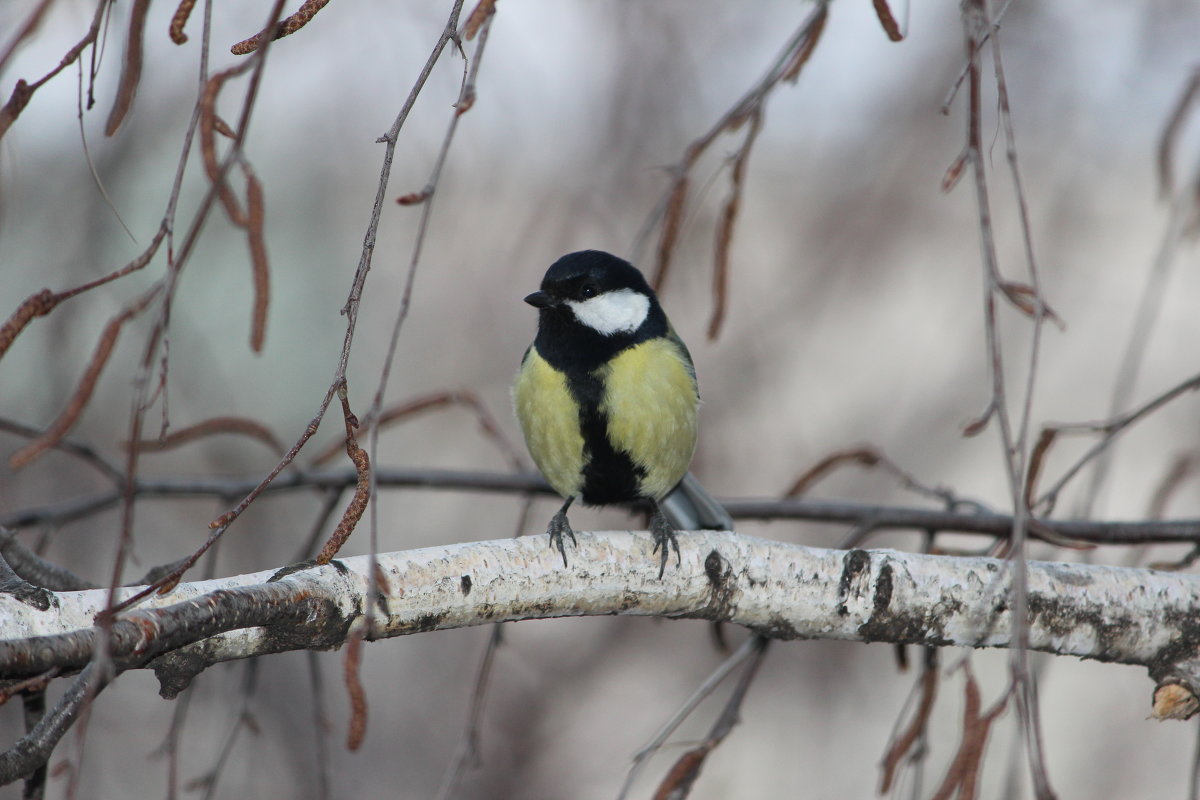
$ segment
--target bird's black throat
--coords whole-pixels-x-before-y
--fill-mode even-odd
[[[568,388],[579,407],[580,425],[586,451],[581,500],[589,506],[629,502],[642,498],[638,489],[646,470],[633,462],[628,453],[613,447],[608,434],[608,421],[601,408],[604,396],[604,385],[599,370],[622,351],[648,340],[666,335],[670,332],[665,314],[653,299],[646,320],[635,331],[604,335],[578,322],[568,307],[543,308],[539,312],[539,329],[534,344],[539,354],[553,367],[566,376]]]

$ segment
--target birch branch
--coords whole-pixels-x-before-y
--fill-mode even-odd
[[[938,646],[1008,647],[1012,642],[1010,563],[996,559],[934,556],[886,550],[830,551],[722,532],[688,532],[681,537],[683,564],[658,581],[650,536],[636,532],[580,533],[567,570],[541,536],[459,544],[377,555],[383,610],[371,616],[370,639],[516,620],[618,614],[732,622],[774,639],[814,638]],[[113,657],[122,668],[153,667],[169,696],[211,663],[288,650],[339,646],[354,623],[361,625],[368,583],[368,558],[356,557],[288,575],[270,584],[270,571],[184,584],[122,616],[114,626]],[[1071,563],[1029,562],[1029,647],[1037,651],[1148,667],[1156,681],[1167,677],[1193,691],[1198,684],[1188,666],[1200,651],[1200,578],[1193,575]],[[0,680],[20,680],[53,668],[78,671],[91,658],[94,616],[106,607],[107,589],[57,593],[45,612],[0,595]],[[137,588],[120,589],[118,600]]]

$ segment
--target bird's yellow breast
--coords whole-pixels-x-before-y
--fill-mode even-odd
[[[619,353],[598,371],[604,387],[604,398],[600,409],[607,421],[608,437],[615,448],[625,452],[645,472],[639,487],[641,495],[658,500],[665,496],[687,472],[695,447],[698,397],[693,369],[679,344],[671,338],[656,338],[641,343]]]
[[[697,390],[692,366],[680,344],[672,338],[653,338],[622,351],[591,374],[603,390],[597,410],[604,423],[604,433],[613,450],[626,454],[638,472],[637,495],[660,501],[682,478],[690,464],[696,441]],[[567,375],[549,364],[533,346],[529,349],[514,384],[514,405],[529,450],[540,471],[555,490],[566,498],[597,490],[584,487],[590,454],[582,427],[581,401],[573,394]]]
[[[564,497],[576,496],[582,488],[584,461],[584,441],[580,426],[579,406],[569,391],[566,375],[554,368],[531,346],[524,360],[515,382],[513,392],[515,409],[529,450],[539,470],[555,490]]]

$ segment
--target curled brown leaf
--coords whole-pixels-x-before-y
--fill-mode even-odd
[[[304,27],[318,12],[328,4],[329,0],[306,0],[295,13],[276,24],[272,30],[264,31],[235,44],[229,49],[233,55],[247,55],[254,52],[267,40],[276,40],[292,34]]]
[[[875,466],[882,458],[878,451],[870,447],[856,447],[833,452],[823,458],[795,479],[793,483],[783,494],[783,498],[792,498],[800,496],[807,492],[811,486],[835,469],[844,464],[851,463],[869,467]]]
[[[750,124],[744,140],[733,160],[730,192],[722,211],[717,230],[715,249],[715,265],[713,281],[714,305],[707,332],[708,340],[716,340],[725,318],[728,302],[728,289],[730,266],[730,250],[744,184],[744,178],[750,152],[762,126],[762,112],[759,106],[747,116]]]
[[[188,41],[188,37],[183,30],[195,5],[195,0],[181,0],[172,17],[169,29],[169,35],[172,41],[178,45],[182,45]]]
[[[17,337],[34,317],[46,315],[55,308],[62,298],[48,289],[44,289],[26,298],[0,328],[0,359],[2,359]]]
[[[99,378],[115,346],[122,327],[130,319],[142,311],[158,293],[158,289],[152,289],[136,302],[109,321],[101,335],[96,348],[66,407],[43,434],[14,453],[9,460],[10,467],[15,470],[24,467],[61,440],[76,422],[92,396]]]
[[[240,66],[214,74],[207,82],[201,96],[199,128],[200,134],[200,150],[203,164],[207,175],[215,187],[221,202],[233,223],[243,228],[248,221],[225,178],[216,151],[216,100],[226,80],[241,72]]]
[[[355,492],[340,521],[316,558],[317,564],[328,564],[348,539],[365,511],[370,499],[370,463],[367,453],[358,444],[354,431],[358,423],[349,406],[346,390],[344,384],[339,391],[345,421],[346,433],[345,445],[347,454],[355,466],[357,477]]]

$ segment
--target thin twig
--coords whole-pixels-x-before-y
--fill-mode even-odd
[[[1045,426],[1049,429],[1062,433],[1093,432],[1102,434],[1101,438],[1093,445],[1044,492],[1037,499],[1032,508],[1047,512],[1053,508],[1060,493],[1071,480],[1086,466],[1110,450],[1114,440],[1131,426],[1182,395],[1200,389],[1200,373],[1175,385],[1150,399],[1137,408],[1103,421]]]
[[[644,224],[632,248],[634,261],[639,261],[646,242],[654,228],[661,223],[655,268],[650,277],[651,284],[658,292],[663,289],[681,229],[691,182],[690,173],[697,161],[722,134],[735,131],[749,121],[756,126],[753,119],[761,117],[768,96],[783,81],[794,81],[815,50],[823,32],[828,14],[828,0],[818,0],[815,7],[777,55],[762,78],[757,82],[704,133],[687,146],[681,159],[667,170],[672,179],[662,198]],[[726,204],[727,230],[718,232],[715,253],[719,266],[724,252],[726,259],[732,238],[732,224],[742,188],[741,175],[736,175]],[[748,132],[741,151],[732,163],[736,170],[744,165],[757,133],[756,129]],[[719,311],[714,311],[712,330],[720,326]],[[724,275],[717,275],[714,286],[724,285]],[[718,294],[716,304],[719,310],[723,301]],[[727,262],[722,269],[729,271]]]
[[[870,525],[878,529],[963,532],[1003,538],[1012,534],[1013,517],[1000,513],[872,504],[848,501],[759,498],[724,498],[719,501],[734,519],[771,520],[800,520],[835,524]],[[1061,545],[1068,542],[1098,544],[1192,543],[1200,541],[1200,519],[1106,521],[1035,518],[1029,521],[1030,536]],[[539,474],[380,467],[372,470],[378,486],[550,496],[555,493]],[[140,498],[220,497],[242,494],[260,485],[257,477],[205,478],[142,478],[135,483],[133,493]],[[81,520],[120,502],[121,492],[107,492],[58,504],[15,511],[0,517],[0,527],[16,529]],[[358,483],[356,470],[293,472],[273,482],[264,492],[269,495],[316,489],[349,489]]]
[[[707,758],[724,740],[740,720],[741,707],[766,653],[770,639],[757,635],[753,640],[755,648],[751,658],[718,718],[710,730],[709,734],[701,744],[691,749],[678,759],[659,785],[654,795],[654,800],[686,800]]]
[[[737,666],[750,657],[760,648],[759,637],[749,637],[737,650],[723,661],[704,681],[671,717],[664,723],[647,744],[637,751],[616,800],[624,800],[647,760],[656,753],[679,726],[716,688]]]
[[[447,800],[455,796],[464,774],[467,769],[478,765],[479,761],[481,721],[496,654],[503,639],[503,629],[500,623],[491,627],[490,635],[478,668],[471,697],[467,723],[458,748],[446,771],[442,786],[437,795],[438,800]]]

